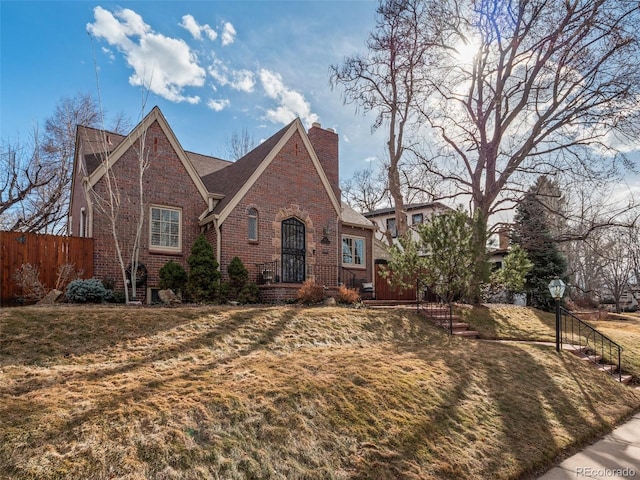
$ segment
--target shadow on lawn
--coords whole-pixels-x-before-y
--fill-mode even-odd
[[[391,336],[390,345],[401,353],[409,354],[427,364],[441,363],[453,380],[448,387],[440,386],[438,404],[425,413],[422,405],[410,406],[423,414],[412,428],[391,433],[383,440],[374,440],[391,448],[368,448],[362,452],[366,461],[357,465],[352,478],[391,479],[431,474],[437,478],[468,478],[480,475],[490,478],[512,478],[530,473],[549,464],[558,452],[557,431],[561,430],[569,437],[578,441],[593,433],[595,423],[601,428],[605,421],[598,413],[598,399],[589,390],[581,392],[586,398],[590,416],[576,415],[574,402],[555,376],[549,373],[555,369],[566,369],[577,384],[581,384],[572,369],[574,364],[561,355],[557,361],[550,348],[486,343],[451,338],[433,327],[416,323],[409,326],[408,335]],[[197,380],[216,381],[206,375],[217,368],[261,350],[270,350],[295,319],[304,316],[304,310],[292,308],[279,312],[276,319],[266,315],[264,309],[246,309],[228,312],[197,335],[173,344],[151,349],[143,356],[92,373],[76,373],[67,378],[2,389],[0,393],[11,400],[0,408],[4,431],[27,431],[49,412],[51,401],[33,394],[39,389],[62,386],[70,382],[89,382],[80,388],[90,391],[93,385],[105,390],[95,396],[87,411],[70,410],[64,422],[49,426],[36,436],[37,444],[59,443],[89,422],[99,423],[126,404],[146,401],[159,393],[159,388],[175,382]],[[465,439],[477,459],[455,459],[446,448],[452,434]],[[20,447],[14,443],[0,453],[0,476],[19,474],[7,456]],[[108,388],[103,386],[122,374],[136,375],[137,371],[143,379],[139,385]],[[155,375],[144,376],[156,361],[179,359],[179,363]],[[211,356],[199,363],[189,360],[190,353],[203,349],[210,349]],[[433,343],[428,345],[407,341],[408,336],[420,334]],[[499,447],[507,450],[493,451],[486,445],[497,431]],[[394,332],[407,326],[399,316],[390,319]],[[376,320],[369,325],[373,331],[388,332],[388,326]],[[533,348],[547,348],[550,355],[536,357]],[[504,455],[511,457],[509,470],[505,471]],[[57,408],[65,402],[61,397],[52,408]],[[472,460],[481,464],[473,469]],[[391,458],[385,454],[389,451],[395,452]]]
[[[166,318],[161,315],[162,309],[141,308],[117,306],[110,307],[98,306],[73,305],[52,307],[22,307],[0,311],[0,367],[11,365],[37,365],[66,362],[71,358],[104,351],[126,341],[134,341],[140,338],[157,335],[163,331],[178,327],[193,321],[206,310],[196,308],[172,309],[172,315]]]
[[[30,380],[24,385],[18,384],[11,389],[0,389],[0,394],[20,395],[53,386],[61,386],[68,383],[85,381],[98,382],[108,377],[131,372],[159,361],[175,358],[202,347],[215,348],[217,344],[223,343],[224,336],[237,335],[237,330],[244,326],[251,327],[258,311],[247,309],[230,315],[220,321],[213,327],[194,337],[190,337],[184,341],[175,343],[166,347],[156,348],[149,348],[149,353],[143,357],[130,359],[124,358],[116,366],[96,369],[86,372],[69,374],[63,378],[44,379],[38,383]],[[162,330],[173,328],[194,320],[191,318],[184,321],[170,324],[161,324],[163,328],[154,328],[144,329],[145,335],[141,331],[138,336],[152,336],[157,334]],[[257,334],[259,338],[256,344],[256,349],[262,347],[270,340],[274,338],[275,333],[267,329]],[[110,338],[110,345],[114,346],[131,339],[129,335]],[[92,351],[103,347],[101,338],[96,338],[96,342],[87,348]],[[211,314],[221,313],[217,310],[201,311],[199,316]],[[285,316],[285,326],[292,316]],[[284,325],[275,329],[280,332]]]
[[[72,382],[99,382],[124,373],[135,373],[136,370],[150,365],[157,361],[178,357],[203,346],[213,348],[228,335],[239,336],[238,330],[244,327],[251,326],[255,316],[263,311],[246,309],[233,314],[199,336],[163,349],[154,350],[152,354],[140,359],[127,362],[113,368],[102,369],[96,372],[78,374],[59,380],[29,386],[25,388],[4,389],[0,390],[1,397],[9,394],[13,399],[0,408],[0,418],[6,418],[2,429],[17,429],[26,428],[38,422],[37,417],[41,417],[47,412],[47,404],[32,395],[22,400],[18,397],[26,393],[31,394],[37,390]],[[144,382],[134,388],[122,390],[111,390],[95,402],[91,408],[78,414],[72,414],[68,421],[51,429],[37,440],[43,443],[52,442],[61,435],[91,420],[104,416],[105,412],[117,410],[119,406],[131,401],[140,402],[152,395],[156,395],[159,387],[167,383],[195,377],[202,373],[267,347],[286,327],[299,312],[290,309],[266,329],[247,331],[256,333],[245,346],[194,368],[177,368],[167,375]],[[3,415],[3,409],[21,411],[30,415]],[[85,385],[83,389],[90,389],[90,385]]]
[[[444,357],[448,373],[454,380],[453,387],[440,393],[442,399],[425,420],[418,423],[413,429],[401,432],[388,443],[397,444],[398,458],[381,455],[378,449],[368,449],[366,467],[359,469],[355,479],[432,478],[519,478],[537,471],[548,466],[565,445],[559,445],[557,435],[561,431],[574,442],[580,442],[593,435],[594,423],[599,431],[608,426],[595,405],[596,396],[585,388],[582,392],[591,414],[588,418],[575,412],[576,403],[549,372],[549,365],[544,365],[526,349],[513,345],[483,344],[471,341],[463,355],[447,356],[445,343],[427,350],[410,347],[410,351],[429,364]],[[447,449],[453,435],[468,442],[466,449],[453,451]],[[562,358],[552,366],[572,371],[572,364]],[[572,374],[576,384],[582,383]]]

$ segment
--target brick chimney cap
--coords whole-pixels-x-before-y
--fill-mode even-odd
[[[335,130],[336,129],[330,128],[325,129],[329,132],[336,133]]]
[[[314,127],[318,128],[322,128],[320,122],[313,122],[312,124],[312,128]]]

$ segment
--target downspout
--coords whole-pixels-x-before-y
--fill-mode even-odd
[[[337,258],[336,260],[337,264],[338,278],[344,285],[344,278],[342,278],[342,254],[341,233],[342,228],[341,215],[340,213],[336,218],[335,239],[335,243],[337,251]]]
[[[370,266],[371,282],[373,286],[373,291],[372,298],[375,299],[376,275],[375,257],[374,253],[375,245],[375,231],[369,230],[371,235],[370,250],[371,251],[366,253],[370,256]]]
[[[217,213],[214,217],[214,225],[216,233],[216,259],[218,263],[218,271],[222,270],[221,269],[221,225],[219,222],[219,216]]]

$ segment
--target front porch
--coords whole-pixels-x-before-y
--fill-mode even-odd
[[[339,287],[343,285],[349,288],[355,288],[360,290],[361,294],[366,294],[368,289],[362,285],[372,282],[364,276],[364,271],[359,277],[358,272],[337,265],[327,265],[307,264],[304,273],[299,282],[282,282],[283,274],[281,262],[277,260],[269,262],[255,264],[254,280],[260,289],[260,300],[265,303],[272,303],[287,302],[296,300],[298,291],[301,287],[303,281],[311,280],[324,288],[327,297],[336,296]]]

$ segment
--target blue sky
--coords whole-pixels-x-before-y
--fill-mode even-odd
[[[308,126],[314,121],[335,129],[340,135],[341,177],[346,178],[383,152],[383,141],[370,134],[371,120],[356,113],[353,105],[343,105],[339,88],[332,91],[329,85],[329,65],[341,64],[344,57],[364,51],[368,34],[374,27],[377,1],[183,1],[40,1],[8,1],[0,0],[0,136],[4,142],[27,139],[35,123],[43,124],[61,98],[83,92],[97,96],[98,84],[109,127],[109,117],[121,112],[135,124],[140,119],[143,85],[150,85],[151,92],[145,111],[159,105],[185,150],[225,157],[229,137],[246,129],[258,141],[268,137],[297,116]]]

